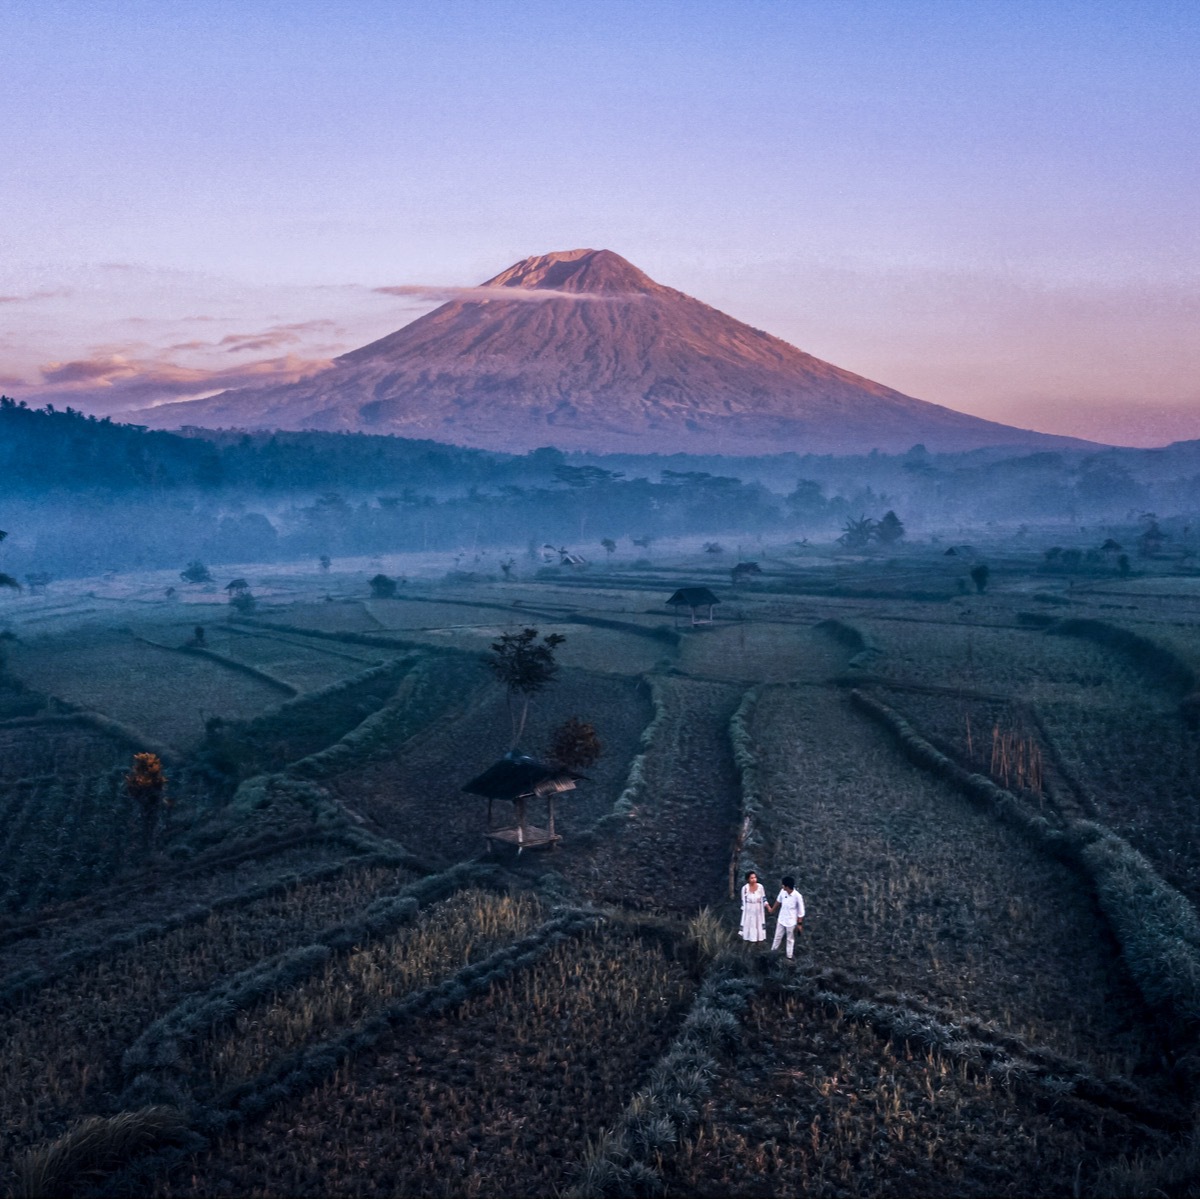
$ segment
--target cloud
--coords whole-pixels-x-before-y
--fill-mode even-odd
[[[275,349],[281,346],[298,342],[300,339],[295,333],[284,330],[276,330],[258,334],[230,334],[222,338],[218,344],[228,353],[235,353]]]
[[[440,304],[456,300],[482,300],[499,299],[532,302],[560,299],[575,301],[606,300],[616,298],[608,294],[603,295],[583,292],[570,292],[551,289],[522,288],[499,285],[493,286],[455,287],[424,285],[396,285],[370,288],[373,293],[414,300],[418,302]]]
[[[52,298],[64,297],[72,294],[71,289],[64,288],[45,289],[23,294],[16,294],[0,295],[0,304],[18,304]]]
[[[23,397],[36,403],[67,403],[100,413],[116,413],[127,409],[148,407],[174,400],[189,399],[259,383],[291,383],[332,365],[329,359],[304,358],[291,354],[217,370],[186,366],[163,358],[138,359],[124,354],[106,353],[67,362],[48,363],[41,368],[42,384],[23,388]]]

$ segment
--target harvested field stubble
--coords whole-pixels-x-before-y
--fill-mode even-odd
[[[661,1051],[694,988],[679,965],[666,956],[660,944],[615,929],[599,936],[562,942],[532,966],[442,1015],[433,1015],[395,1033],[384,1046],[340,1067],[330,1081],[269,1114],[259,1126],[230,1133],[156,1185],[157,1194],[270,1196],[549,1195],[566,1185],[591,1136],[620,1113],[632,1084]]]
[[[1082,1104],[1049,1103],[1019,1086],[1007,1087],[982,1069],[944,1052],[886,1040],[866,1025],[797,995],[768,990],[752,1003],[737,1066],[722,1073],[696,1133],[664,1160],[668,1194],[698,1196],[1053,1196],[1085,1194],[1101,1163],[1113,1163],[1141,1147],[1165,1144],[1162,1139],[1129,1123],[1098,1120],[1096,1111]]]
[[[66,1121],[105,1104],[120,1082],[119,1057],[139,1031],[184,996],[290,946],[304,946],[317,931],[361,909],[381,893],[398,889],[408,878],[392,867],[369,867],[293,888],[239,907],[228,908],[85,966],[65,978],[28,994],[17,1011],[7,1015],[0,1041],[0,1060],[6,1064],[10,1085],[0,1092],[1,1162],[17,1147],[59,1135]]]
[[[1167,646],[1160,666],[1154,659],[1139,667],[1137,645],[1107,623],[1075,620],[1054,628],[1085,629],[1087,637],[970,627],[948,629],[865,621],[888,651],[875,670],[902,683],[941,689],[935,694],[897,689],[889,697],[935,745],[953,757],[1006,784],[991,768],[995,736],[1013,736],[1050,765],[1046,774],[1071,808],[1072,799],[1143,853],[1168,881],[1196,903],[1200,902],[1200,812],[1194,800],[1200,793],[1200,733],[1180,717],[1177,677],[1188,672]]]
[[[294,988],[275,995],[240,1012],[232,1026],[199,1045],[195,1064],[188,1074],[209,1082],[197,1084],[209,1093],[255,1078],[273,1059],[311,1042],[325,1040],[331,1032],[364,1019],[374,1010],[485,956],[498,946],[530,931],[542,918],[542,906],[530,895],[512,898],[468,888],[424,910],[415,925],[400,928],[380,942],[356,947],[349,955],[330,960],[321,971]]]
[[[852,710],[844,697],[828,688],[764,688],[755,711],[754,730],[765,793],[763,835],[775,861],[795,868],[812,915],[806,923],[805,946],[818,961],[871,977],[883,986],[910,991],[947,1007],[996,1022],[1034,1044],[1044,1043],[1070,1056],[1095,1061],[1104,1074],[1126,1074],[1136,1069],[1150,1050],[1140,1002],[1124,974],[1114,943],[1083,876],[1041,852],[1019,833],[975,809],[949,785],[907,764],[884,735]]]
[[[742,696],[734,686],[675,677],[661,677],[658,682],[663,711],[643,763],[643,784],[623,826],[605,830],[596,847],[581,857],[575,872],[580,885],[593,900],[649,910],[691,915],[707,904],[718,902],[727,894],[729,858],[737,821],[738,782],[728,735],[728,723]]]

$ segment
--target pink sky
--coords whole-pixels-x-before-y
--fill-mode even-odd
[[[425,5],[358,0],[338,12],[314,3],[85,6],[17,0],[0,10],[6,52],[0,132],[0,390],[25,400],[113,412],[309,371],[429,310],[437,295],[389,294],[379,289],[472,287],[524,256],[585,245],[613,249],[653,276],[824,359],[921,398],[1024,427],[1143,446],[1200,436],[1200,123],[1200,8],[1185,4],[895,3],[654,2],[594,11],[549,2]]]

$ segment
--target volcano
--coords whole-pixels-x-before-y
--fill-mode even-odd
[[[613,251],[582,249],[526,258],[475,288],[459,289],[451,300],[388,336],[337,358],[329,368],[297,382],[234,390],[201,400],[163,405],[140,414],[140,419],[163,429],[182,425],[368,432],[429,439],[496,450],[523,451],[545,445],[590,452],[733,453],[903,451],[921,442],[930,450],[962,450],[985,446],[1063,446],[1083,443],[1003,426],[917,399],[834,366],[654,280]]]

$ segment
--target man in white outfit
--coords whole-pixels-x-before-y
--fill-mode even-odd
[[[793,959],[795,936],[798,929],[802,933],[805,908],[802,895],[795,890],[795,879],[789,875],[782,879],[782,889],[779,893],[775,905],[768,909],[773,912],[778,910],[778,914],[772,950],[777,951],[786,932],[786,953],[788,959]]]

